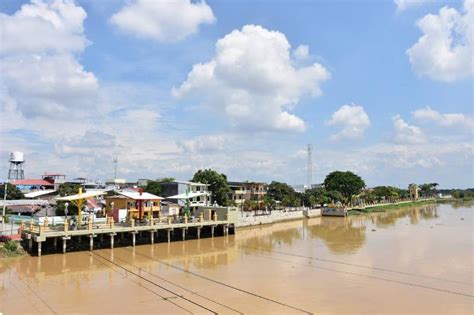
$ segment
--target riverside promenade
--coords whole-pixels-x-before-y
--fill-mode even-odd
[[[57,249],[58,245],[58,240],[62,241],[62,252],[66,254],[68,247],[68,241],[76,248],[93,250],[95,245],[94,238],[99,237],[98,241],[100,245],[106,244],[113,248],[117,236],[122,241],[131,242],[131,246],[135,246],[138,237],[142,241],[145,237],[152,245],[156,240],[165,239],[169,242],[173,239],[178,238],[183,241],[190,237],[195,238],[221,236],[235,233],[235,223],[227,218],[223,220],[218,220],[218,216],[214,215],[211,220],[205,220],[202,214],[195,220],[189,222],[185,216],[182,222],[174,223],[171,217],[166,218],[165,222],[162,218],[156,218],[152,219],[146,224],[136,225],[133,221],[129,223],[115,223],[112,217],[107,218],[106,224],[93,224],[91,219],[87,225],[70,229],[67,219],[63,225],[55,226],[50,226],[47,219],[41,224],[35,225],[32,221],[28,224],[22,223],[20,227],[21,235],[22,239],[28,242],[28,249],[31,254],[36,249],[37,255],[41,257],[43,244],[49,245],[49,248]]]

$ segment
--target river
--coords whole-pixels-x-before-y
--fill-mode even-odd
[[[393,313],[400,314],[473,314],[473,204],[439,204],[363,216],[344,218],[315,218],[242,229],[230,236],[141,246],[68,253],[0,260],[0,313],[9,314],[43,313],[158,314],[216,313],[229,314],[299,314],[306,313],[329,314]]]

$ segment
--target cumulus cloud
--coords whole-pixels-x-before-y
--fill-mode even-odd
[[[471,131],[474,127],[474,120],[471,116],[460,113],[449,113],[443,114],[438,112],[428,106],[414,111],[412,114],[414,118],[421,122],[429,123],[433,122],[440,126],[447,127],[458,127],[467,129]]]
[[[84,35],[83,22],[87,16],[86,12],[80,6],[76,6],[73,1],[62,1],[58,0],[54,1],[44,2],[40,0],[33,0],[31,4],[24,4],[21,9],[12,15],[0,13],[0,43],[0,54],[28,53],[59,52],[82,51],[89,42]]]
[[[221,134],[214,135],[200,136],[190,139],[182,140],[177,141],[177,145],[185,152],[192,153],[206,153],[215,152],[224,149],[225,144],[230,144],[233,137],[227,135]]]
[[[111,23],[115,25],[121,30],[140,38],[172,42],[182,40],[189,36],[198,32],[198,29],[201,24],[210,24],[214,23],[216,19],[211,8],[203,1],[194,3],[189,0],[159,1],[150,0],[136,0],[126,5],[118,12],[110,18]]]
[[[0,67],[3,79],[0,85],[5,85],[6,90],[15,100],[17,108],[25,117],[47,116],[54,117],[69,115],[73,112],[80,112],[89,109],[94,105],[92,99],[98,88],[98,82],[93,73],[85,71],[75,58],[67,53],[57,55],[26,55],[22,57],[15,56],[3,58]]]
[[[305,45],[299,45],[293,52],[294,57],[297,59],[306,59],[309,55],[309,46]]]
[[[417,144],[427,142],[424,134],[420,128],[414,125],[410,125],[403,120],[400,115],[395,115],[392,119],[395,131],[393,139],[396,143],[405,144]]]
[[[422,5],[422,4],[435,1],[436,0],[394,0],[395,5],[396,4],[398,12],[399,11],[403,11],[410,8]]]
[[[331,139],[336,141],[340,140],[349,139],[354,139],[359,138],[363,136],[365,131],[370,125],[370,120],[367,114],[362,106],[351,104],[353,105],[344,105],[339,108],[336,112],[334,112],[330,120],[325,123],[330,126],[341,126],[342,128],[340,132],[331,136]]]
[[[321,94],[320,84],[329,78],[330,74],[322,65],[316,63],[306,67],[297,68],[293,66],[290,54],[290,45],[285,35],[277,31],[271,31],[256,25],[246,25],[240,30],[235,30],[217,41],[215,56],[208,62],[194,65],[185,82],[178,88],[173,89],[173,95],[179,98],[187,96],[194,96],[201,100],[203,106],[228,118],[234,127],[239,126],[263,130],[281,130],[304,131],[306,127],[302,119],[289,112],[300,100],[305,93],[315,97]]]
[[[410,48],[406,51],[413,69],[418,75],[427,77],[434,80],[450,82],[468,77],[474,73],[474,29],[471,24],[474,19],[474,0],[465,0],[463,8],[461,12],[446,6],[440,9],[438,15],[428,14],[418,21],[417,25],[423,33],[422,37]]]
[[[12,15],[0,14],[1,39],[0,52],[0,71],[2,75],[0,82],[1,95],[0,99],[4,103],[8,100],[24,117],[48,116],[46,117],[71,115],[91,108],[98,88],[98,82],[93,73],[86,71],[77,59],[76,54],[82,51],[88,43],[84,34],[83,23],[87,15],[85,11],[71,1],[59,0],[45,2],[40,0],[34,0],[29,4],[25,4],[16,12]]]

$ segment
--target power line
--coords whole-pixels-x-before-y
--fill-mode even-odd
[[[307,314],[313,314],[312,312],[290,305],[264,296],[242,289],[208,277],[202,275],[182,268],[155,258],[137,252],[136,254],[158,262],[172,268],[188,273],[195,276],[226,287],[234,289],[234,290],[242,292],[255,297],[275,303]],[[128,250],[123,248],[122,248],[124,250]]]

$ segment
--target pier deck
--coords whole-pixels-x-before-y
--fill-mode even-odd
[[[133,246],[135,246],[137,233],[150,232],[150,240],[153,245],[155,234],[159,231],[167,231],[168,242],[171,242],[171,233],[176,230],[181,230],[182,238],[184,242],[188,230],[192,230],[196,232],[197,238],[201,238],[201,231],[204,227],[209,229],[213,238],[217,229],[221,231],[221,235],[226,235],[235,233],[235,223],[228,220],[199,220],[195,221],[174,223],[170,221],[164,222],[154,220],[147,224],[136,225],[129,223],[116,223],[110,222],[106,224],[95,224],[91,223],[74,229],[69,229],[68,225],[55,226],[51,227],[46,224],[37,225],[29,224],[22,224],[21,231],[22,238],[28,240],[28,247],[31,253],[34,241],[36,244],[38,256],[41,256],[41,244],[49,239],[53,239],[55,246],[57,243],[57,239],[61,239],[63,243],[63,253],[66,252],[67,241],[76,236],[80,241],[82,236],[89,237],[89,249],[93,251],[94,245],[94,239],[97,235],[102,237],[105,235],[109,236],[111,248],[114,248],[114,238],[118,233],[123,236],[127,234],[131,236]]]

